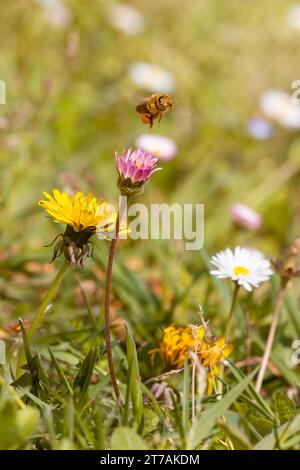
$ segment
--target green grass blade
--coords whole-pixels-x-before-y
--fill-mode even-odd
[[[186,360],[184,367],[183,389],[182,410],[182,426],[186,434],[188,432],[189,426],[190,401],[189,399],[190,391],[190,379],[188,363]]]
[[[127,323],[126,325],[127,335],[126,345],[127,349],[128,373],[128,389],[132,402],[134,422],[138,430],[142,424],[143,418],[143,401],[138,361],[136,348],[134,340],[130,329]]]
[[[255,371],[240,382],[231,390],[219,401],[215,403],[209,408],[207,410],[203,411],[199,418],[192,427],[188,440],[189,448],[194,449],[206,438],[209,436],[218,418],[220,418],[224,413],[234,402],[239,396],[247,387],[254,376],[255,375]]]

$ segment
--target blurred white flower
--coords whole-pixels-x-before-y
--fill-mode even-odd
[[[300,31],[300,4],[295,4],[289,8],[287,13],[286,18],[287,23],[290,27]]]
[[[123,4],[116,4],[111,7],[109,11],[109,20],[113,26],[126,34],[131,35],[136,35],[142,32],[144,28],[145,19],[143,15],[137,10],[133,7],[129,5]]]
[[[268,90],[261,95],[260,100],[260,105],[262,110],[266,116],[272,118],[284,127],[288,129],[296,129],[300,128],[300,106],[293,103],[290,95],[284,91],[280,90]]]
[[[248,133],[253,137],[258,140],[266,140],[273,136],[274,130],[272,126],[269,122],[264,119],[260,117],[253,117],[248,121],[247,126]]]
[[[228,278],[234,281],[239,285],[244,287],[247,291],[251,291],[262,283],[268,280],[273,273],[270,263],[263,255],[263,254],[255,250],[246,248],[242,248],[238,246],[233,252],[228,248],[212,257],[210,261],[217,269],[210,271],[210,273],[220,279]]]
[[[136,138],[135,144],[137,148],[141,148],[145,151],[150,153],[157,157],[160,160],[172,160],[176,156],[177,152],[177,145],[173,140],[168,137],[156,134],[143,134]]]
[[[231,206],[230,211],[231,217],[234,222],[245,228],[249,230],[257,230],[261,227],[262,223],[262,219],[259,214],[249,207],[241,203],[235,203]]]
[[[158,65],[149,64],[149,63],[138,62],[131,65],[129,69],[129,75],[133,82],[140,87],[148,91],[157,92],[168,93],[172,93],[175,88],[175,81],[172,75],[167,71]]]
[[[6,117],[2,116],[0,116],[0,129],[2,130],[7,128],[8,126],[9,121],[8,120]]]
[[[57,27],[63,27],[67,26],[70,22],[72,17],[70,9],[64,4],[62,0],[37,0],[37,2],[44,11],[44,16],[45,20],[51,25]]]

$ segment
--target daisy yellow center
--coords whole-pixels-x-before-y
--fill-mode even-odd
[[[233,268],[233,269],[235,276],[242,275],[246,276],[246,275],[250,274],[250,270],[249,270],[246,268],[242,266],[237,266]]]

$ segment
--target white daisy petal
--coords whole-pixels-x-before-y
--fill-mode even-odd
[[[267,282],[273,273],[270,262],[264,257],[262,253],[252,249],[237,246],[233,252],[228,248],[223,251],[218,253],[211,258],[210,262],[216,269],[211,270],[210,274],[220,279],[228,278],[234,281],[239,285],[244,287],[247,291],[251,292],[253,288],[257,288],[263,282]]]

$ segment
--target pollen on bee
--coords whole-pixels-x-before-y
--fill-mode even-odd
[[[145,124],[149,124],[151,123],[151,119],[147,115],[143,114],[142,116],[141,114],[141,121]]]

